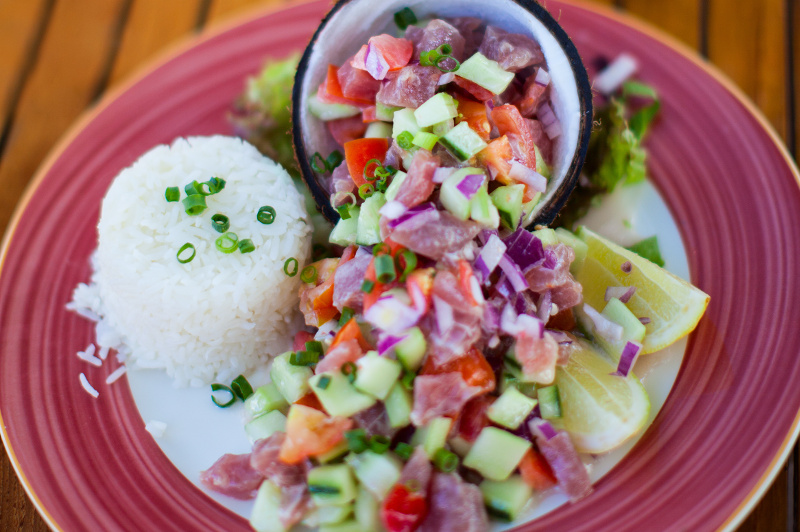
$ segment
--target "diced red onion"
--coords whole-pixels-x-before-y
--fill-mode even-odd
[[[494,287],[498,294],[500,294],[503,298],[507,300],[511,298],[516,292],[514,291],[513,287],[508,279],[505,274],[502,274],[500,278]]]
[[[383,355],[392,349],[396,345],[405,339],[408,336],[404,335],[397,336],[391,335],[387,335],[382,337],[381,337],[377,343],[377,350],[379,355]]]
[[[484,308],[484,316],[483,314],[484,327],[487,331],[492,332],[496,331],[500,325],[500,317],[496,307],[490,304],[486,304]]]
[[[640,317],[639,320],[642,324],[647,325],[647,324],[651,323],[651,319],[648,317]]]
[[[547,441],[553,438],[557,435],[557,431],[553,427],[548,421],[541,419],[534,419],[529,422],[529,428],[532,434]]]
[[[518,266],[524,270],[529,268],[539,263],[547,258],[542,242],[530,232],[521,227],[516,232],[503,239],[507,247],[506,253]]]
[[[485,299],[482,292],[480,285],[476,277],[472,276],[470,279],[470,284],[471,294],[476,303],[481,304],[485,303]]]
[[[456,186],[456,188],[466,199],[471,200],[474,195],[476,194],[483,184],[486,175],[482,173],[476,173],[474,174],[469,174],[463,177],[460,182]]]
[[[408,209],[404,204],[398,201],[389,201],[380,208],[379,212],[381,215],[389,220],[394,220],[405,214]]]
[[[633,286],[628,287],[622,286],[608,286],[605,292],[604,299],[607,303],[610,299],[615,298],[619,299],[623,303],[627,303],[635,292],[637,287]]]
[[[453,307],[438,297],[433,295],[433,302],[437,324],[440,332],[444,332],[450,330],[455,323]]]
[[[388,224],[388,229],[394,229],[402,223],[419,216],[424,216],[423,220],[427,221],[428,217],[430,222],[434,222],[439,217],[434,204],[429,202],[409,209],[405,213],[395,220],[391,220]]]
[[[621,270],[625,273],[630,273],[632,270],[632,264],[630,261],[626,261],[620,266]]]
[[[641,352],[643,345],[637,342],[628,341],[622,351],[618,364],[617,369],[612,375],[627,377],[630,371],[633,367]]]
[[[378,48],[370,45],[372,44],[368,42],[365,57],[365,64],[367,72],[376,80],[384,80],[389,70],[388,63]]]
[[[552,124],[544,128],[545,134],[551,139],[557,138],[559,136],[564,132],[561,127],[560,122],[557,121]]]
[[[515,291],[520,292],[529,288],[529,285],[520,268],[509,256],[507,253],[504,253],[499,263],[500,268],[502,269]]]
[[[476,265],[480,262],[486,270],[480,270],[484,276],[484,280],[489,280],[487,279],[499,264],[503,257],[507,248],[503,241],[495,234],[491,234],[479,254]]]
[[[547,86],[551,81],[551,77],[548,71],[543,68],[538,68],[537,72],[534,80],[536,84],[543,86]]]
[[[592,321],[595,329],[595,333],[609,341],[619,341],[622,337],[623,331],[623,327],[603,316],[588,304],[583,304],[583,310]]]
[[[335,336],[335,332],[338,328],[338,321],[333,319],[326,322],[319,328],[314,337],[315,340],[320,341],[331,339],[332,340]]]
[[[424,294],[419,286],[415,283],[407,283],[407,288],[412,304],[414,308],[420,315],[424,314],[428,305],[427,300]]]
[[[557,137],[562,133],[562,129],[557,117],[548,103],[546,102],[540,105],[537,112],[537,116],[542,123],[547,136],[552,139]]]
[[[544,323],[538,318],[526,314],[522,314],[517,317],[517,323],[516,323],[518,330],[523,330],[528,332],[532,336],[540,339],[544,339]]]
[[[608,95],[614,93],[628,79],[638,70],[638,62],[630,54],[622,53],[608,65],[608,66],[595,76],[593,84],[593,88],[604,94]]]
[[[549,320],[552,308],[552,295],[550,290],[545,290],[540,296],[537,306],[538,308],[537,312],[537,316],[543,323],[547,323]]]
[[[449,72],[444,74],[439,78],[438,83],[439,86],[445,85],[454,81],[455,77],[455,73],[453,72]]]
[[[495,334],[491,337],[487,343],[487,346],[491,349],[492,349],[498,346],[500,342],[499,336]]]
[[[390,334],[398,334],[416,325],[422,315],[415,309],[405,304],[394,296],[382,297],[364,312],[364,319],[375,327],[384,331]]]
[[[500,329],[509,335],[516,336],[520,329],[517,322],[517,314],[510,304],[507,304],[502,311],[500,319]]]
[[[534,170],[529,168],[523,164],[512,158],[511,165],[511,169],[508,175],[513,179],[527,185],[533,190],[539,192],[545,192],[547,185],[547,178],[546,178]]]
[[[432,180],[433,183],[441,184],[446,179],[455,172],[457,171],[457,168],[449,167],[438,167],[434,172]]]
[[[359,246],[356,251],[354,258],[359,258],[365,255],[373,256],[372,255],[372,253],[371,249],[364,246]]]
[[[498,235],[498,231],[493,229],[492,230],[484,229],[479,233],[478,238],[481,244],[484,245],[488,242],[489,238],[493,235]]]

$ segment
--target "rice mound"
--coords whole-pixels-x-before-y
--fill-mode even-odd
[[[261,155],[254,147],[238,138],[217,136],[179,138],[170,146],[163,145],[153,148],[115,178],[103,201],[98,230],[98,247],[92,259],[94,270],[90,283],[77,286],[69,307],[96,321],[97,345],[116,349],[122,361],[139,368],[164,368],[178,386],[201,386],[217,380],[227,383],[238,374],[250,372],[290,347],[292,332],[300,326],[298,307],[299,274],[291,278],[284,273],[284,261],[294,256],[302,269],[310,254],[312,230],[302,198],[287,172],[279,165]],[[166,202],[165,188],[177,185],[185,198],[184,186],[192,181],[206,182],[214,175],[228,182],[220,193],[206,197],[208,208],[196,217],[187,215],[181,202]],[[230,231],[253,242],[255,250],[245,255],[237,250],[229,255],[216,250],[215,241],[220,235],[212,227],[210,218],[218,212],[229,217]],[[265,225],[256,220],[257,211],[263,205],[271,205],[277,213],[273,224]],[[182,265],[175,255],[187,241],[195,245],[196,255],[192,261]]]

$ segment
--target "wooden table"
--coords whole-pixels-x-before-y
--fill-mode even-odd
[[[48,151],[86,108],[170,44],[241,11],[257,6],[287,4],[288,0],[0,0],[0,232],[4,231],[20,196]],[[796,120],[800,98],[800,0],[593,0],[641,17],[684,41],[720,68],[754,100],[796,157],[800,146],[800,121]],[[796,450],[770,490],[739,530],[752,531],[797,530],[798,487],[798,462]],[[0,453],[0,530],[47,530],[19,483],[4,451]]]

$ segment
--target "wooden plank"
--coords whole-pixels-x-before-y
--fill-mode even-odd
[[[199,0],[135,0],[127,20],[119,49],[114,61],[109,80],[109,86],[114,86],[167,46],[187,35],[195,29],[203,2]]]
[[[708,59],[722,69],[760,108],[781,136],[785,138],[787,129],[786,108],[786,90],[785,45],[783,29],[786,5],[783,0],[709,0],[708,23]]]
[[[108,50],[112,49],[119,15],[124,5],[124,0],[60,0],[56,4],[35,66],[26,85],[23,89],[0,164],[0,230],[4,230],[15,206],[25,187],[38,166],[57,140],[92,100],[106,70]]]
[[[794,122],[793,126],[794,130],[794,156],[796,161],[800,156],[800,6],[797,2],[791,3],[795,0],[786,0],[792,12],[789,26],[790,32],[790,45],[792,52],[792,62],[793,78],[791,86],[791,96],[793,99]]]
[[[47,15],[50,7],[48,0],[31,0],[22,2],[8,2],[0,3],[0,131],[4,127],[17,97],[19,89],[27,71],[42,30],[48,19]]]
[[[0,530],[9,531],[48,532],[49,528],[38,514],[25,493],[13,470],[9,459],[2,444],[0,444],[0,502]]]
[[[784,467],[776,478],[773,484],[756,507],[755,507],[736,532],[770,532],[780,530],[787,530],[787,512],[792,511],[788,506],[788,500],[786,490],[788,479],[786,466]]]
[[[252,10],[257,6],[273,6],[288,5],[293,2],[290,0],[211,0],[211,3],[208,14],[208,22],[213,23],[247,11],[248,9]]]
[[[655,2],[651,0],[622,0],[622,6],[629,12],[655,25],[676,37],[693,48],[697,49],[699,45],[700,31],[700,18],[702,0],[671,0],[667,2]],[[755,0],[747,0],[753,3]]]

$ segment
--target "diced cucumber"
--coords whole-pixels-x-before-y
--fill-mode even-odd
[[[444,448],[453,420],[446,417],[433,418],[426,426],[417,429],[412,438],[412,445],[422,445],[429,458],[432,460],[437,450]]]
[[[499,211],[490,198],[487,187],[483,186],[472,199],[470,217],[475,221],[486,227],[493,229],[498,229],[500,222]]]
[[[531,234],[540,239],[544,247],[553,246],[559,243],[558,238],[554,230],[550,228],[545,227],[532,232],[534,233]]]
[[[545,161],[538,146],[534,145],[534,148],[536,160],[536,166],[535,171],[541,175],[549,180],[551,178],[552,172],[551,168]]]
[[[286,416],[279,411],[273,410],[249,422],[245,426],[245,431],[251,442],[261,439],[269,438],[274,433],[280,431],[285,431],[286,423]]]
[[[479,135],[469,127],[468,122],[461,122],[439,139],[439,142],[457,158],[464,162],[488,146]]]
[[[611,357],[615,361],[619,361],[624,348],[629,341],[640,343],[644,340],[646,330],[644,326],[628,307],[617,298],[611,298],[609,300],[601,313],[601,315],[618,324],[623,327],[623,333],[620,340],[611,341],[607,340],[600,335],[595,335],[594,339]]]
[[[309,110],[314,116],[324,121],[328,121],[355,116],[361,113],[361,109],[352,105],[337,103],[330,103],[322,102],[318,97],[316,92],[308,99]]]
[[[401,364],[394,360],[380,356],[375,351],[371,351],[357,361],[357,374],[354,386],[361,391],[382,400],[386,398],[393,386],[399,378],[402,371]]]
[[[561,418],[562,414],[559,390],[557,384],[544,387],[537,388],[537,395],[539,402],[539,406],[542,419],[547,419],[549,420]]]
[[[401,462],[391,453],[378,454],[369,450],[359,454],[350,453],[346,460],[353,470],[358,481],[375,496],[382,500],[400,477],[402,466]]]
[[[403,108],[401,107],[389,106],[381,103],[376,101],[376,119],[387,122],[391,122],[394,120],[394,116],[395,112]]]
[[[472,446],[472,443],[468,441],[459,435],[447,441],[450,447],[458,456],[463,457],[468,453]]]
[[[500,220],[502,225],[513,231],[517,230],[522,214],[522,205],[525,185],[521,184],[501,186],[496,189],[490,194],[491,198],[499,213]]]
[[[358,223],[360,212],[360,208],[356,206],[350,208],[350,218],[346,219],[340,219],[331,232],[329,238],[330,243],[342,246],[346,246],[355,243],[357,237]]]
[[[276,518],[281,507],[282,492],[274,483],[269,480],[264,480],[259,487],[249,521],[252,528],[258,532],[286,532],[286,528],[282,524],[280,520]]]
[[[404,150],[402,154],[402,167],[406,169],[410,168],[413,161],[414,155],[418,148],[414,148],[411,150]]]
[[[470,217],[472,198],[467,198],[457,187],[466,176],[472,174],[484,174],[483,170],[475,168],[464,168],[456,171],[444,180],[441,186],[439,198],[443,206],[452,214],[461,220],[465,221]]]
[[[439,139],[437,135],[423,131],[421,131],[415,135],[412,141],[413,144],[421,148],[431,151],[435,146]]]
[[[413,137],[423,129],[416,121],[414,109],[404,108],[395,111],[393,117],[393,128],[392,137],[396,139],[401,134],[405,131],[408,131]]]
[[[404,333],[405,338],[394,346],[394,351],[398,359],[405,369],[412,371],[416,371],[421,367],[427,347],[427,343],[423,334],[419,327],[413,327]]]
[[[365,200],[361,207],[358,219],[356,242],[359,245],[367,246],[376,244],[381,242],[379,220],[380,222],[380,215],[379,210],[386,203],[386,199],[383,193],[377,192]]]
[[[508,72],[502,68],[498,62],[489,59],[479,52],[462,62],[456,74],[465,79],[471,81],[497,95],[503,93],[514,78],[514,73]]]
[[[451,96],[445,92],[440,92],[427,100],[414,111],[414,116],[419,127],[428,127],[458,116],[457,105],[457,101]]]
[[[363,138],[391,138],[392,134],[392,125],[388,123],[379,121],[377,122],[373,122],[368,125]]]
[[[455,120],[451,118],[433,125],[431,128],[431,132],[438,137],[442,137],[455,127]]]
[[[537,400],[528,397],[524,395],[514,387],[508,387],[502,394],[487,410],[487,417],[492,421],[502,426],[512,429],[517,429],[532,411],[537,404]]]
[[[270,372],[271,379],[284,398],[289,403],[293,403],[307,393],[309,389],[308,380],[313,374],[312,370],[308,367],[304,366],[294,366],[288,362],[292,352],[287,352],[278,356],[273,360]]]
[[[353,519],[351,519],[338,524],[330,525],[321,525],[318,532],[365,532],[361,527],[360,523]]]
[[[392,388],[384,401],[384,405],[392,428],[400,428],[410,425],[410,416],[413,406],[413,399],[409,391],[405,390],[401,383],[396,383]]]
[[[481,432],[463,462],[464,466],[474,469],[490,480],[506,480],[516,468],[526,452],[531,448],[531,442],[496,427],[485,427]]]
[[[354,509],[355,517],[363,532],[379,532],[382,528],[379,518],[379,502],[365,489],[359,486],[359,491],[355,502]]]
[[[320,454],[315,457],[317,461],[321,464],[325,464],[329,463],[334,462],[341,458],[349,452],[349,446],[346,441],[342,441],[330,450],[324,453]]]
[[[355,499],[357,491],[356,484],[349,466],[345,464],[321,466],[311,469],[308,474],[308,486],[313,500],[318,507],[334,505],[344,505],[350,503]]]
[[[374,398],[360,392],[348,381],[346,376],[339,371],[320,373],[309,379],[310,387],[328,414],[335,416],[349,417],[360,411],[371,407],[377,402]],[[319,387],[319,382],[325,376],[330,379],[325,389]]]
[[[347,504],[345,505],[338,505],[322,506],[317,509],[317,519],[319,525],[331,525],[340,523],[346,520],[353,512],[353,504]]]
[[[274,410],[279,410],[289,405],[274,383],[269,383],[257,388],[254,392],[245,402],[245,409],[247,417],[251,420]]]
[[[394,201],[399,190],[401,186],[407,175],[404,171],[397,171],[386,190],[385,197],[387,201]]]
[[[560,227],[554,230],[560,243],[570,246],[573,250],[575,254],[575,258],[570,267],[570,271],[574,276],[582,265],[588,253],[588,244],[566,229]]]
[[[532,488],[518,475],[513,475],[504,481],[484,480],[479,486],[482,493],[489,514],[504,520],[511,521],[515,520],[520,512],[530,499],[532,495]]]

